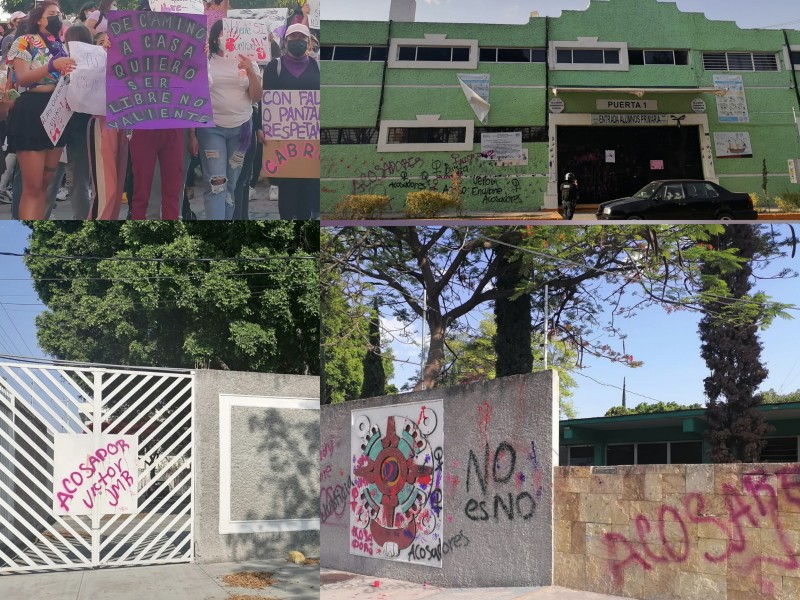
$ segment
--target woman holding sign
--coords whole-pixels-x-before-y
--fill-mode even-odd
[[[37,4],[30,14],[27,34],[20,37],[12,44],[8,54],[8,62],[13,65],[16,80],[22,94],[16,102],[9,119],[9,151],[16,151],[22,178],[22,195],[20,200],[19,219],[41,219],[45,217],[46,192],[58,166],[67,138],[61,131],[47,132],[42,122],[42,118],[59,80],[74,68],[76,62],[70,58],[57,36],[62,27],[59,5],[52,0],[46,0]]]
[[[195,156],[199,154],[204,175],[207,181],[204,196],[206,220],[232,220],[234,212],[235,189],[252,136],[252,106],[261,96],[258,65],[241,55],[238,60],[224,57],[223,21],[217,21],[209,31],[209,76],[211,80],[210,91],[215,126],[190,131],[189,143],[191,153]]]

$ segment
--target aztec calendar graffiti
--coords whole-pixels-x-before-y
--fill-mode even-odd
[[[444,517],[442,486],[443,444],[443,400],[399,405],[351,411],[352,486],[350,501],[350,554],[421,564],[441,568],[441,552],[437,552],[442,540],[442,521]]]

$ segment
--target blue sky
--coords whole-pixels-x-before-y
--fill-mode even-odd
[[[589,5],[588,0],[513,0],[497,3],[480,0],[417,0],[417,21],[436,22],[473,22],[518,24],[527,22],[531,11],[538,11],[541,16],[558,16],[562,10],[583,10]],[[756,28],[780,25],[790,28],[800,28],[800,4],[795,0],[765,0],[755,3],[750,0],[678,0],[676,4],[682,12],[702,12],[711,20],[735,20],[740,27]],[[384,21],[388,20],[390,0],[323,0],[321,7],[323,20],[367,20]]]

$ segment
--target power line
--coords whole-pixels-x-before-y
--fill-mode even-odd
[[[2,302],[0,302],[0,305],[11,323],[15,331],[19,337],[22,341],[29,354],[33,354],[24,337],[20,333],[14,321]]]
[[[619,386],[612,384],[602,382],[594,378],[579,371],[574,371],[574,373],[591,380],[600,385],[617,389],[622,390],[623,388]],[[626,393],[635,395],[658,403],[663,401],[661,401],[646,395],[631,391],[630,389],[626,387]]]
[[[283,255],[264,257],[229,257],[209,258],[155,257],[126,257],[120,256],[106,257],[75,255],[57,255],[39,254],[26,252],[22,253],[4,251],[0,251],[0,256],[62,260],[136,262],[177,262],[181,263],[200,262],[266,262],[276,260],[284,261],[289,260],[319,260],[319,257],[299,255],[293,256]]]

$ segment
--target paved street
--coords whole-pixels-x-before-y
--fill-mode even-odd
[[[439,600],[626,600],[620,597],[566,589],[559,587],[497,588],[442,588],[425,584],[419,584],[383,578],[370,577],[322,568],[320,572],[321,587],[320,592],[320,600],[352,600],[363,599],[386,600],[416,600],[428,598]]]
[[[0,599],[9,600],[223,600],[240,593],[246,599],[269,598],[276,600],[319,600],[319,566],[296,566],[284,559],[242,563],[182,564],[44,573],[0,576]],[[269,571],[278,581],[273,585],[261,590],[229,587],[222,580],[222,576],[243,571]]]

